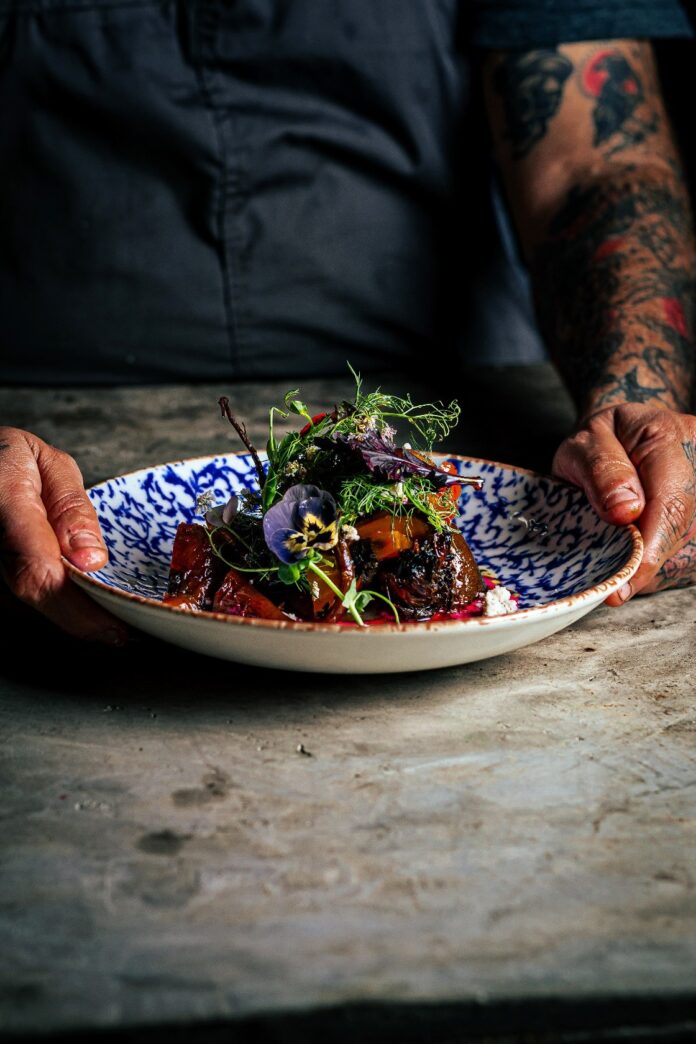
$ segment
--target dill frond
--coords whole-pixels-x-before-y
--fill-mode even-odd
[[[359,474],[345,479],[341,485],[338,498],[341,508],[341,521],[347,525],[354,525],[356,521],[379,511],[386,511],[395,516],[412,516],[417,510],[439,533],[448,527],[447,518],[453,513],[448,502],[442,503],[439,498],[433,496],[433,488],[428,480],[417,476],[409,477],[398,483],[388,483],[369,475]]]
[[[362,393],[362,379],[350,368],[356,380],[356,391],[353,412],[334,423],[333,431],[347,435],[377,427],[381,432],[390,421],[399,422],[409,425],[412,437],[420,449],[431,450],[435,443],[445,438],[458,423],[461,412],[459,404],[454,400],[446,407],[442,402],[430,403],[414,403],[409,394],[404,397],[390,394],[378,389],[366,393]]]

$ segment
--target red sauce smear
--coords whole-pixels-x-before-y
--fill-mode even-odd
[[[425,621],[405,621],[403,622],[424,623],[437,622],[453,620],[464,620],[484,615],[485,605],[485,597],[482,593],[460,610],[450,613],[436,613]],[[365,621],[366,626],[371,627],[394,623],[394,616],[387,611],[378,613],[377,617]],[[489,590],[502,585],[498,581],[484,575],[483,580],[485,585]],[[360,626],[353,621],[348,619],[342,619],[335,622],[342,626],[356,628]],[[511,594],[511,598],[517,606],[519,595]]]

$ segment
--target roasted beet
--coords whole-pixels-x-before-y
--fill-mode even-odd
[[[350,553],[354,562],[355,573],[359,587],[365,587],[370,585],[374,579],[378,568],[378,563],[369,540],[359,540],[350,544]]]
[[[290,618],[284,613],[268,598],[233,568],[228,570],[215,596],[213,606],[215,611],[243,617],[255,617],[272,620],[286,620]]]
[[[215,591],[227,568],[212,550],[206,529],[202,525],[181,523],[178,528],[173,548],[167,592],[162,599],[166,604],[189,609],[207,609],[211,608]]]
[[[436,614],[457,612],[473,601],[485,588],[473,556],[464,538],[458,533],[433,533],[417,542],[412,550],[405,551],[396,559],[385,562],[380,569],[377,579],[404,618],[425,620]]]
[[[347,592],[355,576],[355,568],[348,543],[344,540],[340,540],[334,552],[337,569],[337,578],[332,574],[331,578],[344,595]],[[334,594],[333,603],[323,619],[333,619],[343,611],[342,603]],[[315,606],[315,619],[318,618]],[[322,583],[323,588],[327,586]]]

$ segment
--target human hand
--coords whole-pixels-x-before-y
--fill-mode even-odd
[[[638,571],[629,583],[607,599],[607,605],[619,606],[635,594],[646,594],[672,587],[683,587],[696,583],[696,416],[640,403],[629,403],[606,408],[587,419],[577,432],[562,443],[555,455],[552,467],[555,475],[581,487],[597,512],[604,520],[618,525],[636,522],[644,540],[644,557]]]
[[[9,589],[19,599],[39,611],[72,636],[114,645],[123,644],[127,635],[122,625],[75,587],[68,577],[61,555],[81,569],[93,570],[105,565],[108,556],[95,513],[84,490],[79,468],[71,457],[29,433],[15,428],[0,426],[0,570]]]

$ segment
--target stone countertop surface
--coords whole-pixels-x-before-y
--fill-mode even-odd
[[[46,1037],[77,1030],[119,1039],[175,1039],[195,1022],[195,1040],[378,1041],[505,1039],[583,1040],[638,1024],[643,1039],[693,1039],[696,1032],[696,765],[693,655],[696,632],[696,590],[683,590],[637,600],[621,610],[600,609],[553,637],[507,656],[446,670],[397,676],[334,677],[266,671],[205,659],[143,637],[116,651],[79,646],[16,605],[4,606],[0,693],[2,836],[0,842],[0,1039]],[[88,482],[148,464],[220,451],[232,444],[216,413],[215,398],[226,389],[258,438],[267,406],[286,385],[0,391],[2,421],[28,428],[75,454]],[[466,422],[451,448],[547,470],[554,446],[570,425],[571,407],[547,367],[469,372],[462,381]],[[306,382],[305,399],[318,408],[350,390],[343,382]]]

